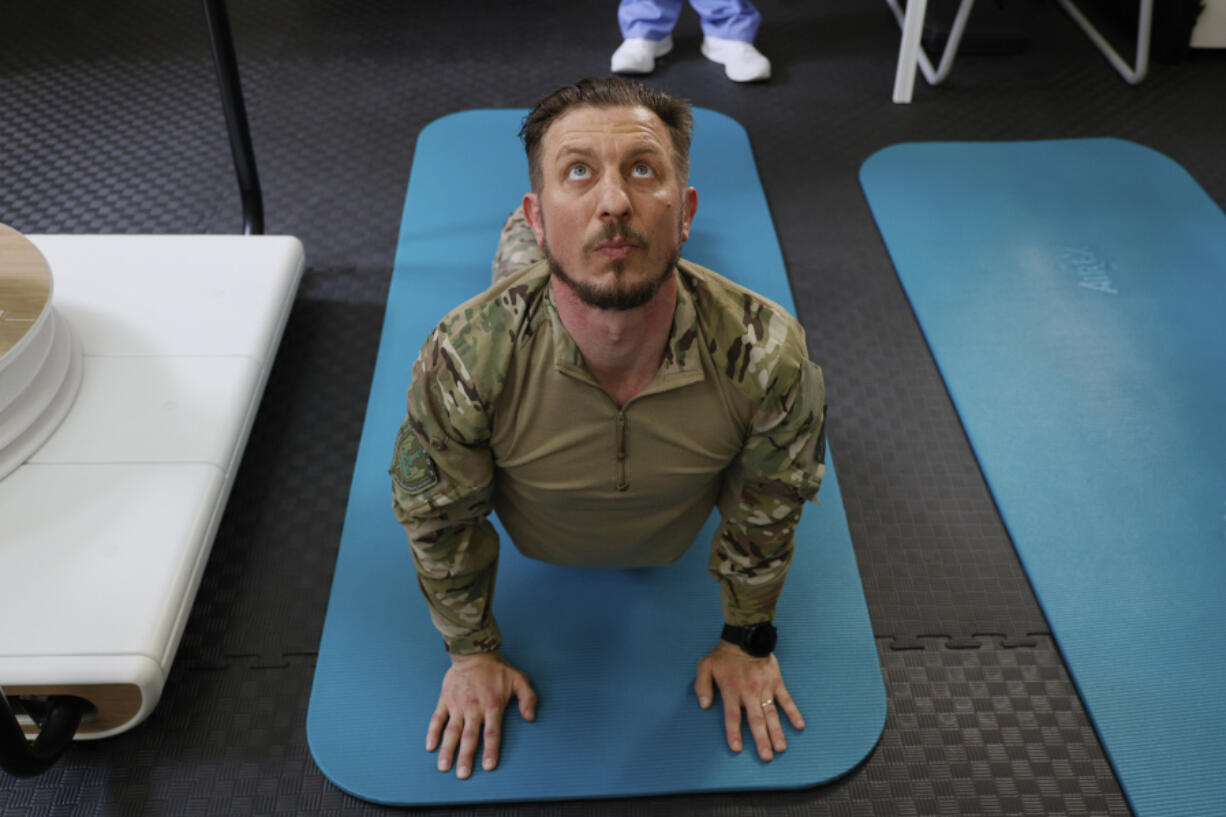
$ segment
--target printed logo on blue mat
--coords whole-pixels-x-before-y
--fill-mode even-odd
[[[1079,287],[1111,295],[1119,295],[1111,276],[1112,264],[1093,249],[1089,247],[1063,247],[1059,256],[1061,267],[1071,273]]]

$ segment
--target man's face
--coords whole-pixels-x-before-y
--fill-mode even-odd
[[[524,211],[539,243],[544,247],[556,273],[587,303],[605,309],[626,309],[647,301],[673,269],[682,243],[688,239],[698,195],[677,176],[668,129],[655,114],[642,107],[599,108],[587,106],[570,110],[551,123],[541,142],[541,190],[524,196]]]

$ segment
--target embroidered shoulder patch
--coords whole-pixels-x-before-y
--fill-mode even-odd
[[[398,486],[407,493],[411,495],[422,493],[438,483],[438,477],[435,464],[407,423],[401,428],[396,444],[393,462],[389,472]]]

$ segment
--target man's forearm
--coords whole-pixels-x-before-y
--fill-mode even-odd
[[[432,620],[442,636],[448,651],[457,654],[495,651],[501,643],[499,630],[491,610],[497,568],[498,542],[497,534],[487,520],[481,519],[466,524],[444,527],[427,534],[414,535],[411,525],[406,524],[421,591],[429,607]]]
[[[707,571],[720,583],[723,622],[736,626],[745,626],[773,620],[776,608],[794,552],[794,530],[801,510],[795,509],[785,517],[765,525],[755,525],[733,518],[726,518],[716,534]]]

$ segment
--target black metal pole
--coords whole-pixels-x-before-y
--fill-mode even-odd
[[[264,218],[263,203],[245,105],[243,99],[232,34],[224,0],[203,0],[204,9],[227,127],[242,203],[245,234],[264,234]]]
[[[77,728],[84,714],[91,709],[91,705],[83,699],[72,697],[59,697],[50,699],[46,717],[43,721],[38,738],[32,743],[27,739],[2,690],[0,690],[0,769],[15,776],[28,777],[40,774],[55,763],[71,744]]]

